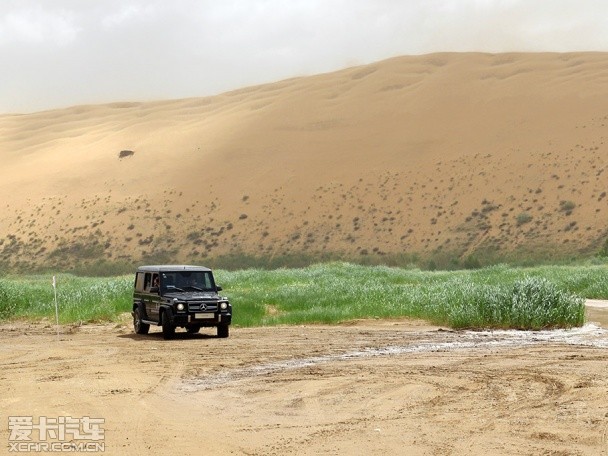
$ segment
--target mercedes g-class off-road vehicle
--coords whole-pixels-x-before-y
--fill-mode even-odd
[[[201,327],[217,327],[217,337],[225,338],[229,336],[229,328],[232,316],[232,308],[227,298],[217,295],[223,289],[215,284],[212,271],[206,267],[179,265],[159,265],[155,266],[142,266],[137,269],[135,277],[132,310],[134,329],[137,334],[148,334],[151,325],[161,326],[164,338],[169,339],[174,336],[176,327],[185,328],[188,333],[197,333]]]

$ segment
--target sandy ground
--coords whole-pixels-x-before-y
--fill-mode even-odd
[[[105,455],[179,454],[184,455],[219,454],[278,455],[358,454],[469,455],[473,454],[586,455],[608,454],[608,377],[608,309],[604,301],[588,307],[588,325],[571,331],[522,332],[508,331],[480,332],[447,330],[415,321],[363,321],[334,327],[316,326],[243,329],[233,328],[230,339],[216,339],[210,332],[192,336],[180,332],[174,341],[164,341],[155,327],[149,336],[134,336],[127,320],[122,324],[62,327],[58,336],[52,324],[11,323],[0,326],[0,384],[3,394],[0,400],[0,454],[9,450],[8,416],[57,417],[61,416],[104,418]]]

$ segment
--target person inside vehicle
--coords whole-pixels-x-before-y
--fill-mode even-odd
[[[155,275],[153,279],[152,288],[155,288],[157,292],[158,291],[159,291],[160,284],[159,280],[159,276],[157,275]]]

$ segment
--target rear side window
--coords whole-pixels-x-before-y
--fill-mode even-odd
[[[152,285],[152,274],[150,273],[145,273],[144,280],[144,290],[148,291]]]
[[[135,286],[135,290],[139,292],[143,291],[144,289],[144,273],[142,272],[138,272],[137,274],[136,272]]]

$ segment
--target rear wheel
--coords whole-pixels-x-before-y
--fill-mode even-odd
[[[221,338],[225,338],[229,337],[229,326],[227,325],[218,325],[217,328],[217,337]]]
[[[150,327],[150,325],[142,322],[143,313],[140,307],[138,307],[134,310],[133,321],[134,330],[136,334],[148,334]]]
[[[176,328],[172,320],[172,316],[169,311],[165,311],[162,315],[162,331],[164,339],[171,339],[175,336],[175,332]]]

